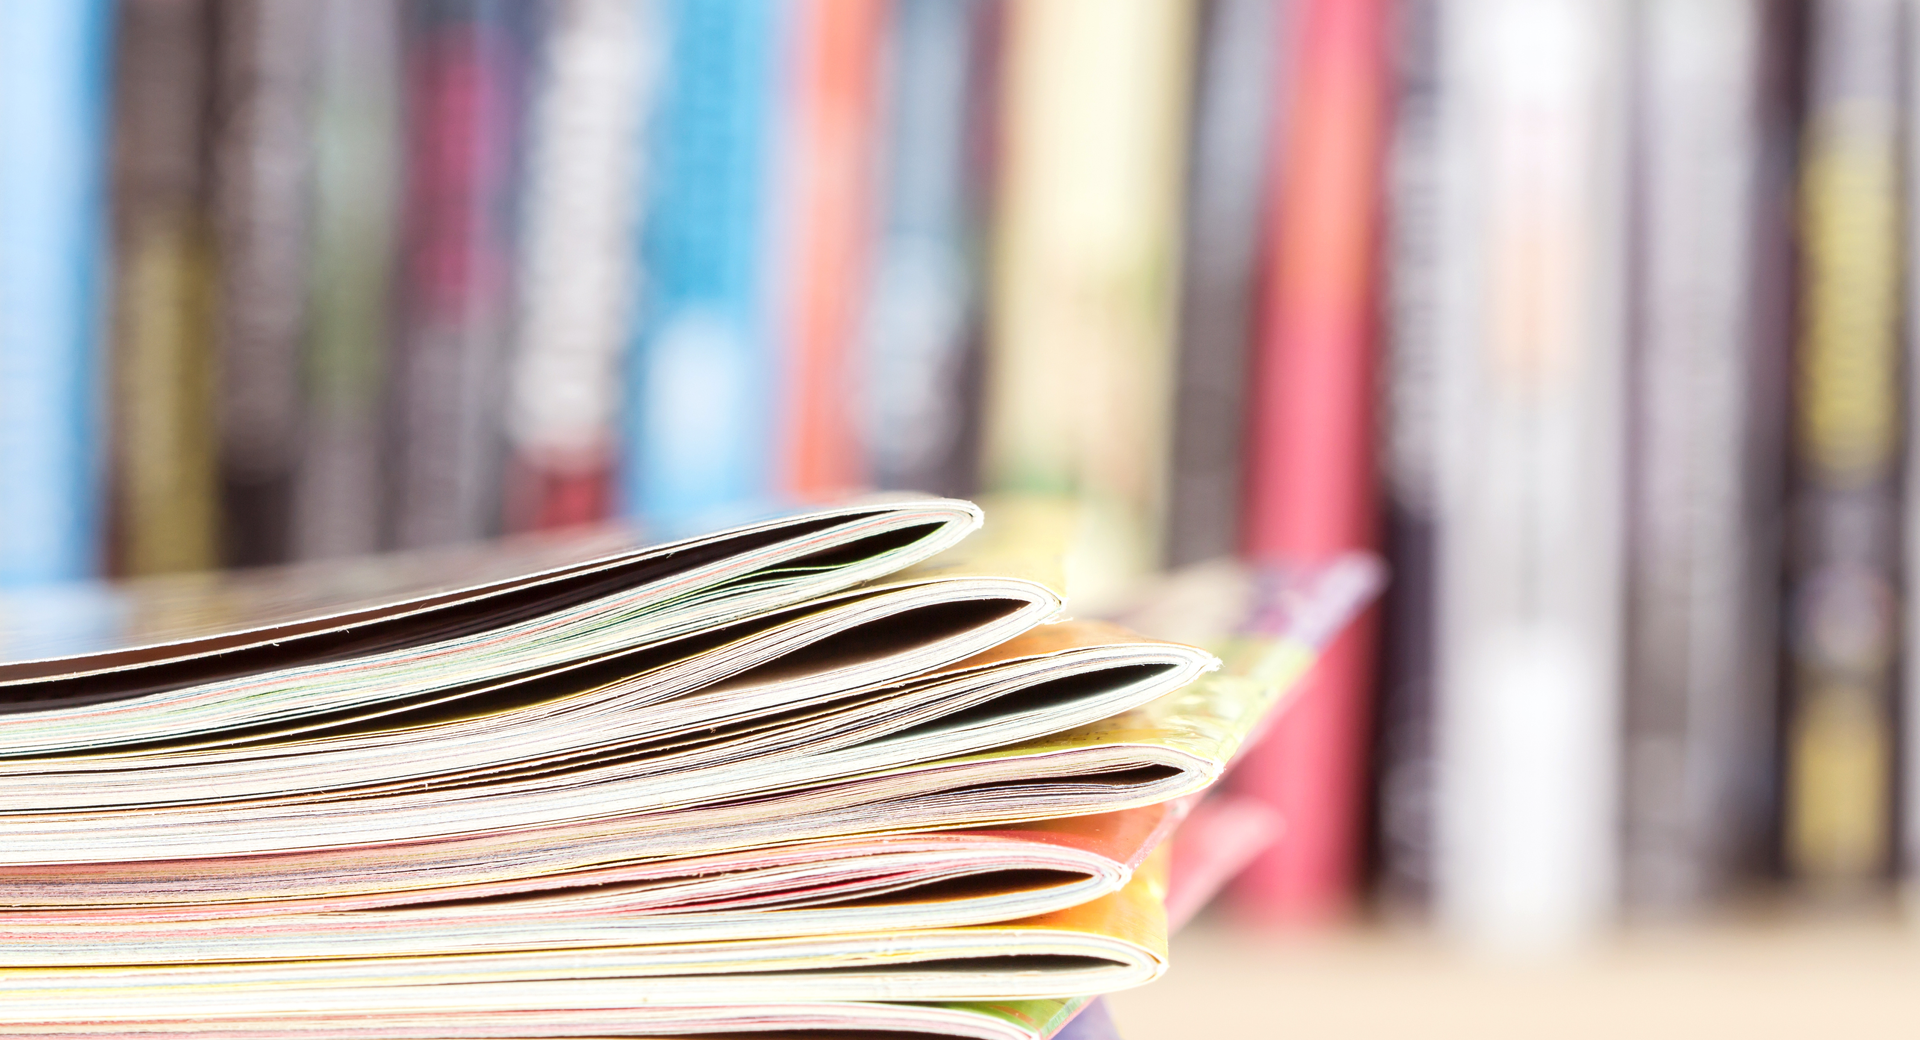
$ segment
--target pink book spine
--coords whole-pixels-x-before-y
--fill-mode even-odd
[[[1277,812],[1265,802],[1251,797],[1228,794],[1206,798],[1191,810],[1173,840],[1171,867],[1165,903],[1170,934],[1177,931],[1197,915],[1228,881],[1245,870],[1254,859],[1275,846],[1286,829]]]
[[[1274,86],[1294,107],[1281,118],[1270,190],[1267,260],[1252,383],[1245,550],[1258,562],[1306,564],[1374,545],[1376,522],[1373,451],[1374,343],[1373,298],[1389,80],[1386,0],[1308,0],[1297,8],[1292,59],[1278,64],[1294,81]],[[1363,810],[1363,779],[1374,626],[1368,614],[1334,643],[1275,726],[1236,769],[1235,787],[1268,803],[1285,819],[1285,837],[1238,878],[1232,893],[1242,913],[1273,922],[1322,920],[1340,914],[1355,887]]]

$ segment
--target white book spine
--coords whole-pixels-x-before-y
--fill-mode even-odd
[[[1523,950],[1567,945],[1606,922],[1615,905],[1622,570],[1624,109],[1624,6],[1604,0],[1451,0],[1442,28],[1443,235],[1448,283],[1441,289],[1441,461],[1437,911],[1445,925],[1477,944]]]
[[[508,436],[517,450],[541,465],[559,468],[592,468],[605,463],[613,448],[621,358],[631,334],[637,251],[635,223],[641,190],[640,124],[656,71],[650,0],[566,0],[555,7],[533,114],[521,262],[524,280],[507,411]]]

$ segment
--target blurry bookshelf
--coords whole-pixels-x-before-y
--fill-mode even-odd
[[[1920,475],[1908,419],[1920,286],[1908,261],[1920,239],[1920,7],[1893,0],[78,0],[0,6],[0,586],[306,561],[622,519],[661,539],[873,489],[981,497],[997,540],[1060,543],[1079,610],[1106,614],[1159,573],[1227,556],[1304,567],[1355,549],[1382,553],[1394,577],[1381,607],[1344,635],[1227,789],[1277,809],[1285,832],[1232,883],[1216,915],[1275,932],[1380,917],[1497,949],[1577,948],[1625,922],[1714,919],[1759,900],[1886,914],[1920,854],[1920,613],[1902,605],[1920,570],[1906,490]]]

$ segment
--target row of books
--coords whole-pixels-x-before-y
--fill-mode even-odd
[[[1914,293],[1904,261],[1914,243],[1913,62],[1920,59],[1920,15],[1896,0],[1665,0],[1631,6],[1579,0],[1402,2],[1383,285],[1384,536],[1399,582],[1386,612],[1374,800],[1381,883],[1390,904],[1423,906],[1470,934],[1502,942],[1564,941],[1627,913],[1692,913],[1777,884],[1816,901],[1873,904],[1913,871],[1920,821],[1912,721],[1919,674],[1899,661],[1920,639],[1900,593],[1919,574],[1902,504],[1920,454],[1906,445]]]
[[[1256,34],[1226,63],[1241,78],[1271,59],[1280,21],[1261,4],[1214,19],[1192,0],[1005,4],[997,0],[537,0],[298,0],[92,0],[7,12],[6,36],[25,54],[0,84],[5,107],[8,303],[4,493],[21,507],[0,531],[0,579],[14,584],[97,573],[139,574],[339,556],[625,516],[670,535],[783,502],[826,500],[861,487],[1072,494],[1101,504],[1093,521],[1111,550],[1090,577],[1138,576],[1161,558],[1169,493],[1179,242],[1192,73],[1214,20]],[[1174,524],[1183,557],[1229,547],[1232,508],[1213,500]],[[1257,88],[1215,144],[1259,159],[1270,100]],[[1231,484],[1231,458],[1179,466]]]
[[[845,0],[418,0],[410,3],[99,0],[4,11],[23,57],[0,66],[4,135],[0,280],[10,324],[0,335],[0,581],[334,556],[626,515],[670,536],[766,506],[874,487],[987,493],[1001,534],[1069,545],[1076,601],[1098,610],[1154,569],[1230,554],[1305,563],[1355,549],[1384,549],[1397,576],[1385,610],[1345,633],[1235,782],[1281,809],[1288,838],[1239,881],[1241,906],[1280,921],[1336,915],[1367,887],[1495,938],[1572,936],[1630,907],[1688,910],[1784,872],[1830,894],[1883,892],[1905,825],[1898,698],[1904,414],[1907,64],[1917,21],[1898,0]]]
[[[977,366],[984,161],[1002,17],[995,3],[615,0],[298,0],[92,0],[9,8],[0,31],[22,54],[0,81],[9,214],[0,279],[7,296],[3,497],[24,504],[0,528],[0,579],[15,583],[97,573],[138,574],[316,558],[442,543],[627,514],[671,534],[776,502],[821,500],[869,485],[963,491],[973,484],[963,383]],[[1158,1],[1128,7],[1114,54],[1149,39],[1173,61],[1189,9]],[[1057,26],[1013,18],[1038,52],[1066,49],[1091,7]]]

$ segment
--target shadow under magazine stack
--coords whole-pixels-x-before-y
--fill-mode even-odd
[[[1049,1037],[1089,996],[1150,981],[1164,969],[1163,857],[1151,854],[1372,586],[1372,565],[1354,560],[1266,587],[1251,635],[1213,654],[1092,622],[1060,621],[1060,594],[1040,582],[985,573],[953,549],[982,519],[967,502],[915,499],[856,504],[651,548],[607,532],[293,570],[80,588],[0,602],[6,657],[0,675],[0,1008],[12,1031],[28,1035],[483,1037],[700,1034],[752,1030],[902,1031],[988,1038]]]

